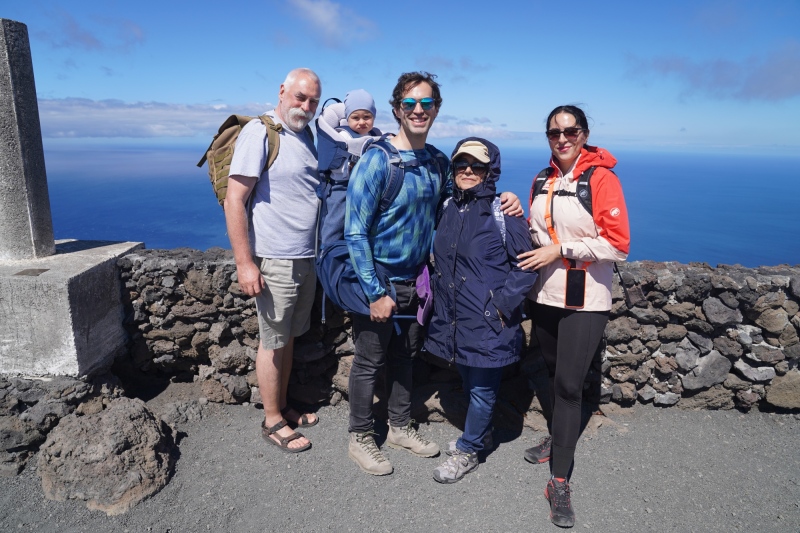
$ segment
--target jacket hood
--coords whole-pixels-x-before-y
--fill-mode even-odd
[[[572,174],[576,178],[591,166],[600,167],[611,169],[616,165],[617,161],[615,157],[609,152],[603,148],[587,145],[581,149],[581,154],[577,164]],[[558,172],[559,168],[552,156],[549,164]]]
[[[468,137],[459,141],[451,154],[451,162],[453,158],[462,144],[468,141],[478,141],[486,146],[490,157],[489,167],[489,171],[483,182],[464,192],[455,186],[455,176],[453,172],[451,163],[451,170],[453,181],[453,197],[458,201],[474,197],[476,198],[493,197],[496,193],[496,183],[499,179],[501,172],[501,161],[500,152],[496,145],[485,139],[477,137]]]

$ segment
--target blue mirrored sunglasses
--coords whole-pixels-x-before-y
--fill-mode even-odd
[[[430,97],[420,99],[406,98],[400,101],[400,103],[403,111],[408,112],[413,111],[418,103],[420,104],[423,110],[429,110],[433,108],[434,104],[434,99]]]

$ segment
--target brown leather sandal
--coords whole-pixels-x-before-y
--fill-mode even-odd
[[[319,416],[316,416],[315,420],[311,423],[309,420],[308,414],[302,414],[297,410],[288,405],[279,411],[283,417],[287,420],[287,414],[291,411],[295,411],[299,416],[297,423],[289,422],[290,425],[293,424],[298,428],[306,428],[315,426],[319,421]]]
[[[299,433],[295,432],[286,437],[282,437],[276,434],[279,430],[288,425],[286,420],[282,420],[278,423],[271,427],[267,428],[265,420],[262,420],[262,438],[280,449],[285,452],[292,453],[298,453],[309,449],[311,445],[310,441],[306,446],[295,448],[289,448],[288,444],[292,441],[305,436]],[[271,437],[274,433],[279,440],[277,441]]]

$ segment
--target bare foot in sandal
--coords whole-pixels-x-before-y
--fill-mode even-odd
[[[298,453],[311,447],[311,442],[300,433],[295,432],[290,428],[285,420],[282,419],[272,425],[268,425],[266,420],[262,421],[262,437],[268,442],[279,448],[283,451],[293,453]]]
[[[283,417],[293,426],[299,428],[306,428],[314,426],[319,422],[319,417],[313,413],[301,413],[288,405],[280,411]]]

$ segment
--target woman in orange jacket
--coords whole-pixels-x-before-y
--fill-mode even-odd
[[[612,170],[617,161],[608,151],[586,144],[590,133],[585,113],[577,106],[559,106],[548,115],[546,136],[552,153],[549,170],[539,175],[544,185],[533,189],[530,208],[530,226],[535,250],[518,255],[522,269],[538,269],[539,276],[531,293],[533,326],[549,375],[549,409],[544,409],[550,434],[536,446],[525,451],[525,459],[534,463],[550,462],[552,476],[544,490],[551,507],[550,520],[560,527],[573,527],[575,518],[571,502],[569,479],[580,429],[583,383],[608,321],[611,302],[613,263],[627,258],[630,240],[628,217],[620,182]],[[589,187],[578,186],[583,172],[590,172]]]

